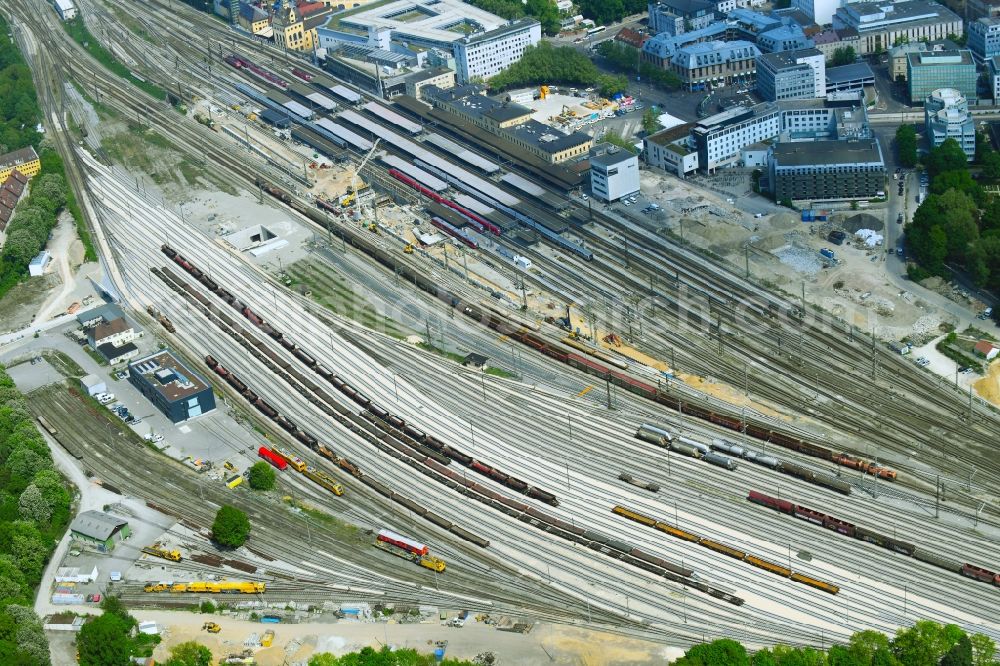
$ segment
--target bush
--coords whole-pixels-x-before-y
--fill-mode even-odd
[[[212,534],[215,541],[221,545],[237,549],[245,543],[251,530],[250,522],[246,514],[233,506],[223,505],[218,511],[212,527]]]
[[[276,481],[276,475],[272,466],[266,462],[260,461],[251,466],[249,470],[248,479],[249,484],[252,489],[266,491],[271,490],[275,487]]]

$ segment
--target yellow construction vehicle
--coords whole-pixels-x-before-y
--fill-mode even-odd
[[[226,470],[235,472],[238,471],[236,467],[228,460],[224,462],[224,467]]]
[[[182,558],[180,551],[174,550],[169,550],[162,548],[158,543],[142,548],[143,553],[155,556],[175,562],[180,562]]]
[[[368,225],[369,232],[370,231],[377,234],[379,233],[379,229],[377,224],[373,222]]]
[[[541,85],[539,91],[540,95],[540,99],[545,100],[549,93],[549,87],[546,85]]]
[[[204,622],[202,629],[211,633],[216,634],[221,631],[221,626],[214,622]]]
[[[356,197],[355,193],[351,192],[350,193],[340,198],[340,203],[341,207],[346,208],[350,207],[354,201]]]
[[[427,555],[419,557],[418,563],[424,567],[440,573],[445,571],[446,567],[445,561],[433,556]]]
[[[407,244],[404,248],[404,250],[403,250],[405,254],[413,254],[415,249],[413,244]]]
[[[150,593],[157,592],[162,592],[170,589],[171,585],[170,583],[147,583],[144,587],[144,592]]]
[[[226,593],[249,594],[260,594],[266,591],[265,583],[259,582],[207,582],[198,581],[183,583],[149,583],[144,588],[144,592],[159,592],[168,591],[172,593]]]
[[[275,636],[275,631],[268,629],[270,630],[265,631],[261,639],[261,646],[265,648],[271,647]]]

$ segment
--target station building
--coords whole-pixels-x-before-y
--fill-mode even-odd
[[[188,368],[168,350],[163,350],[129,363],[129,381],[149,400],[174,423],[180,423],[214,410],[216,406],[212,387],[201,377]]]

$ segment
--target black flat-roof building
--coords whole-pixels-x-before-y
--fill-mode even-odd
[[[843,141],[835,140],[804,142],[779,142],[771,147],[768,158],[768,183],[777,201],[788,199],[795,201],[818,201],[874,198],[885,187],[885,168],[881,148],[877,139]]]
[[[163,350],[129,363],[129,381],[174,423],[186,421],[213,410],[216,406],[212,387],[201,377],[188,368],[168,350]]]

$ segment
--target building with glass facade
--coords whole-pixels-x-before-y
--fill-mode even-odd
[[[911,105],[921,103],[936,90],[944,88],[954,88],[969,101],[977,101],[977,68],[970,50],[949,50],[951,51],[907,53],[907,75]]]
[[[822,201],[856,199],[866,199],[874,196],[885,187],[885,167],[881,149],[877,138],[863,140],[778,143],[771,146],[768,158],[768,184],[777,201],[788,199],[795,201]]]
[[[825,58],[818,49],[809,48],[800,50],[761,54],[757,59],[757,89],[764,101],[775,101],[787,99],[803,99],[823,97],[826,93],[826,79]]]
[[[987,60],[1000,53],[1000,18],[991,17],[987,18],[981,18],[969,24],[967,46],[980,61]]]
[[[969,111],[967,100],[955,89],[946,88],[933,91],[925,100],[925,129],[929,144],[933,147],[939,147],[948,137],[956,140],[963,149],[969,161],[975,157],[976,141],[975,123]]]

